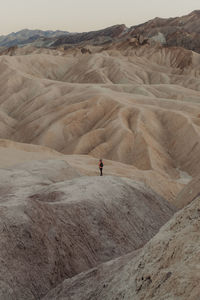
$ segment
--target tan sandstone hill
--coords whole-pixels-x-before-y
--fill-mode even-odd
[[[93,176],[99,175],[98,163],[97,159],[88,155],[64,155],[52,149],[42,146],[29,144],[19,143],[8,140],[0,140],[0,167],[3,168],[12,167],[22,163],[31,162],[34,164],[34,160],[40,160],[42,161],[50,159],[58,159],[63,161],[63,164],[68,163],[82,175]],[[104,160],[104,175],[107,175],[125,177],[145,183],[146,186],[149,187],[169,201],[173,202],[179,192],[192,178],[185,173],[180,172],[180,177],[178,177],[173,180],[169,177],[167,177],[152,170],[140,170],[133,166],[110,160]]]
[[[157,177],[164,178],[169,188],[168,197],[170,201],[175,197],[180,189],[175,192],[173,185],[187,183],[192,176],[196,176],[200,170],[199,147],[199,137],[200,61],[199,54],[178,48],[164,48],[145,46],[136,49],[129,46],[112,46],[109,50],[98,49],[90,54],[82,54],[80,49],[66,51],[58,53],[52,52],[48,49],[48,54],[42,52],[33,54],[0,57],[0,86],[1,90],[0,99],[0,138],[26,143],[36,144],[48,147],[65,154],[89,155],[97,159],[101,157],[105,159],[133,166],[142,173],[151,172]]]

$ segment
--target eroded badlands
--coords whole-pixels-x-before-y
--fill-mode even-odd
[[[0,234],[0,299],[88,299],[156,299],[200,300],[198,259],[199,239],[199,200],[200,142],[200,55],[184,49],[145,45],[137,48],[132,47],[130,42],[120,42],[108,47],[87,46],[90,51],[81,51],[81,47],[66,50],[60,49],[37,49],[29,46],[17,49],[11,56],[7,55],[0,56]],[[104,177],[99,177],[98,158],[104,158]]]

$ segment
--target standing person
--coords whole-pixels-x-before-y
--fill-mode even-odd
[[[100,159],[99,162],[100,176],[103,176],[103,167],[104,165],[102,159]]]

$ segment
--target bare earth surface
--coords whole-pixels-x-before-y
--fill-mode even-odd
[[[84,300],[94,299],[101,300],[101,299],[110,300],[123,299],[128,300],[132,299],[137,300],[147,299],[158,300],[164,299],[171,300],[199,300],[200,291],[199,286],[200,277],[199,258],[199,251],[200,237],[199,233],[200,227],[200,199],[196,198],[190,205],[175,215],[160,231],[150,242],[145,245],[142,251],[136,252],[129,255],[102,265],[96,268],[65,281],[54,290],[49,293],[44,299],[69,300],[81,299]]]
[[[108,160],[134,167],[141,179],[147,172],[152,174],[157,182],[162,181],[162,191],[155,190],[168,199],[172,201],[183,186],[191,180],[191,176],[197,176],[200,167],[199,124],[200,109],[199,105],[200,87],[200,55],[183,49],[175,48],[159,48],[146,45],[136,49],[122,45],[118,48],[102,51],[97,47],[92,54],[83,54],[77,49],[73,51],[60,52],[44,53],[0,57],[0,94],[0,138],[45,146],[65,154],[88,155],[97,159],[101,157]]]
[[[41,146],[19,143],[7,140],[0,140],[0,167],[10,167],[25,162],[30,162],[36,160],[48,160],[49,158],[60,159],[67,162],[81,174],[89,176],[95,176],[99,175],[99,171],[97,165],[98,162],[96,158],[88,155],[64,155],[49,148]],[[165,174],[158,174],[152,170],[140,170],[133,166],[110,160],[104,160],[104,175],[108,175],[125,177],[145,183],[146,185],[171,202],[175,202],[175,197],[191,178],[187,173],[181,174],[173,180],[169,177],[166,178]]]
[[[163,46],[159,43],[150,44],[136,41],[134,37],[96,47],[91,44],[66,48],[45,49],[30,47],[7,49],[0,58],[0,300],[37,300],[41,299],[98,300],[144,299],[165,300],[199,300],[200,291],[199,256],[200,243],[199,236],[199,209],[200,135],[200,54],[181,48]],[[190,17],[185,18],[185,30],[197,24],[198,12],[191,14],[192,25],[188,26]],[[104,158],[104,177],[99,177],[98,158]],[[150,23],[151,29],[166,21],[157,19]],[[170,26],[178,26],[179,19],[173,19]]]
[[[142,184],[123,178],[107,176],[101,177],[80,177],[79,173],[73,169],[65,162],[61,160],[47,160],[45,161],[34,161],[11,168],[0,170],[0,210],[1,214],[0,225],[0,299],[39,299],[51,289],[63,280],[102,263],[130,252],[143,246],[175,212],[175,208],[162,198],[147,188]]]

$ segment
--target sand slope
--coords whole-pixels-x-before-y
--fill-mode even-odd
[[[58,159],[63,161],[63,164],[68,163],[82,175],[93,176],[99,176],[98,159],[95,158],[88,155],[65,155],[46,147],[37,145],[19,143],[8,140],[4,140],[0,139],[0,167],[3,168],[12,167],[22,163],[31,162],[33,166],[35,160],[39,160],[44,161],[50,159]],[[187,184],[191,179],[192,177],[185,173],[178,171],[179,175],[173,179],[168,176],[156,172],[156,170],[140,170],[133,166],[110,160],[104,160],[104,175],[107,175],[125,177],[145,183],[146,186],[149,187],[169,201],[173,203],[176,196]]]
[[[169,182],[178,184],[183,182],[181,177],[189,178],[197,175],[200,169],[199,122],[200,108],[199,104],[200,94],[200,55],[180,48],[161,48],[146,46],[135,49],[130,46],[119,45],[107,50],[97,49],[91,54],[81,54],[80,49],[71,50],[60,53],[49,51],[46,55],[41,48],[40,53],[36,54],[9,56],[0,56],[0,138],[9,139],[19,142],[36,144],[49,147],[65,154],[88,155],[97,158],[102,158],[130,165],[142,172],[150,171]]]

